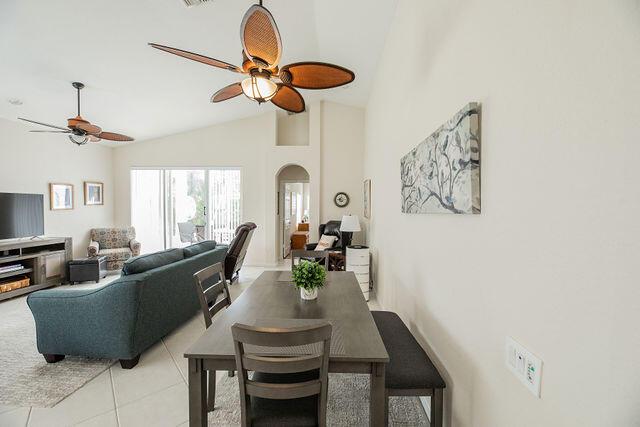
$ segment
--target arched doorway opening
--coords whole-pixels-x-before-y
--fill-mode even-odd
[[[276,182],[278,191],[277,228],[277,259],[281,261],[288,258],[292,249],[299,248],[303,249],[309,235],[311,215],[310,205],[311,201],[310,192],[310,175],[304,167],[294,164],[289,164],[280,169],[276,176]]]

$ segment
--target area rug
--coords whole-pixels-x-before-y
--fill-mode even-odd
[[[369,425],[369,376],[358,374],[330,374],[329,384],[327,418],[327,426],[347,426],[351,427]],[[240,425],[240,414],[239,391],[237,376],[228,378],[225,374],[218,382],[216,386],[216,403],[215,410],[208,415],[208,426],[223,426],[227,427]],[[429,426],[429,421],[418,397],[399,397],[391,396],[389,400],[389,426],[395,427],[414,426]]]
[[[0,325],[0,404],[21,407],[31,406],[40,407],[52,407],[112,365],[113,360],[76,357],[67,357],[56,364],[47,364],[42,355],[38,353],[36,345],[35,324],[25,298],[3,302],[7,309],[3,310]]]

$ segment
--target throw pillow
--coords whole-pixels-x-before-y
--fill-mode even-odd
[[[319,251],[324,251],[324,250],[332,248],[334,243],[337,239],[337,237],[336,236],[324,235],[323,233],[320,240],[314,250]]]

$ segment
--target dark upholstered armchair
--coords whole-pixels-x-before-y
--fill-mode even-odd
[[[337,238],[333,245],[330,249],[335,251],[336,250],[341,250],[343,246],[343,242],[345,247],[351,244],[352,233],[348,232],[341,233],[340,230],[341,221],[337,220],[331,220],[324,224],[320,224],[319,229],[319,236],[325,235],[336,236]],[[318,243],[311,243],[306,245],[307,250],[314,250],[317,244]]]
[[[236,282],[238,275],[241,268],[251,239],[254,232],[257,227],[255,223],[248,222],[238,226],[235,232],[235,236],[229,246],[225,261],[225,276],[230,283]]]
[[[136,236],[134,227],[128,227],[124,228],[97,228],[90,231],[91,241],[87,251],[89,257],[100,256],[107,256],[107,270],[118,270],[122,268],[126,260],[139,255],[141,248],[140,243],[135,240]]]

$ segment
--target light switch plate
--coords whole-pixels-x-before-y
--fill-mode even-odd
[[[509,369],[536,397],[540,398],[542,367],[542,360],[536,356],[510,337],[506,338],[506,364]]]

